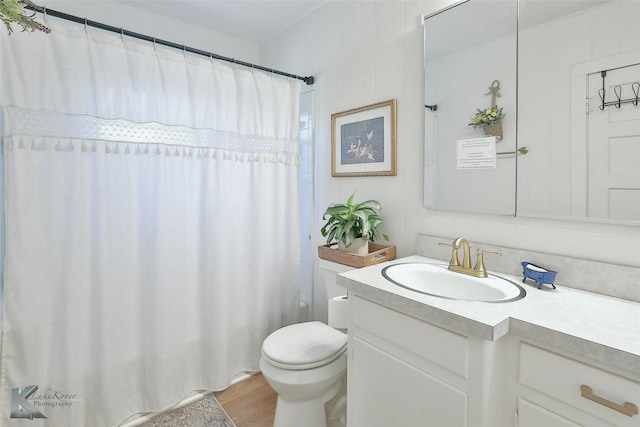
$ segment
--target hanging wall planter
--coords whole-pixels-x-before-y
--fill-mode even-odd
[[[469,125],[475,128],[481,127],[483,129],[486,136],[495,136],[497,142],[501,141],[503,138],[502,120],[505,115],[502,108],[495,106],[484,110],[478,109],[475,115],[473,116]]]
[[[483,128],[484,131],[486,136],[490,137],[491,136],[495,136],[497,142],[501,141],[503,137],[503,131],[502,122],[497,123],[488,125],[484,125]]]
[[[502,121],[505,115],[503,108],[499,108],[496,103],[496,98],[501,96],[499,92],[500,88],[500,83],[498,80],[494,80],[489,88],[489,93],[492,97],[491,107],[484,109],[477,109],[476,112],[468,124],[475,128],[482,127],[486,136],[492,136],[496,137],[496,142],[503,140],[503,134]]]

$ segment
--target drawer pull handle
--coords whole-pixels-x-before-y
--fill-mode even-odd
[[[581,391],[582,397],[588,399],[605,406],[622,413],[630,417],[638,413],[638,407],[632,403],[628,402],[625,402],[624,405],[619,405],[615,403],[594,394],[591,387],[585,385],[581,385]]]

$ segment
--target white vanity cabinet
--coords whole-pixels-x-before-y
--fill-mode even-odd
[[[513,302],[493,304],[433,297],[397,286],[383,276],[384,263],[340,274],[337,281],[349,290],[348,394],[348,427],[640,427],[640,414],[633,414],[640,403],[640,303],[562,287],[552,291],[527,288],[527,297]],[[395,262],[436,262],[430,258],[411,256]]]
[[[349,327],[348,410],[348,427],[400,426],[469,427],[492,427],[512,424],[512,417],[500,408],[505,408],[501,372],[497,367],[500,362],[500,344],[459,335],[356,295],[350,295],[351,322]]]
[[[640,414],[626,415],[615,408],[624,410],[625,401],[640,408],[640,375],[595,362],[564,350],[560,350],[508,333],[493,341],[455,333],[361,296],[357,292],[350,295],[350,315],[348,353],[348,427],[419,427],[640,427]],[[590,399],[582,396],[581,385],[588,386],[594,396]]]
[[[577,426],[602,427],[618,426],[623,427],[640,427],[640,414],[635,413],[634,407],[640,407],[640,384],[632,373],[614,372],[612,368],[601,364],[595,366],[582,360],[576,360],[577,356],[564,352],[554,351],[520,340],[516,392],[518,399],[518,427],[573,427]]]

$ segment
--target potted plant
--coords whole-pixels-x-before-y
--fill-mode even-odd
[[[339,249],[360,255],[365,255],[369,253],[368,242],[374,242],[380,235],[387,241],[389,240],[388,236],[382,233],[379,228],[383,221],[380,215],[381,207],[379,202],[374,200],[368,200],[358,204],[354,203],[355,192],[349,198],[346,204],[331,204],[327,209],[323,215],[323,220],[327,220],[326,224],[322,227],[321,232],[323,236],[327,238],[328,244],[336,240],[338,241]]]
[[[471,119],[469,125],[475,128],[482,127],[487,136],[495,136],[497,141],[499,141],[503,138],[502,121],[505,115],[502,107],[501,109],[497,105],[483,110],[478,109],[475,115]]]

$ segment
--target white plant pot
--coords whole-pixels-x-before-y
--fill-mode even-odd
[[[351,253],[358,255],[369,255],[369,244],[368,246],[369,241],[367,239],[360,237],[362,238],[356,238],[349,247],[345,247],[345,246],[340,240],[339,242],[338,249],[346,252]]]

